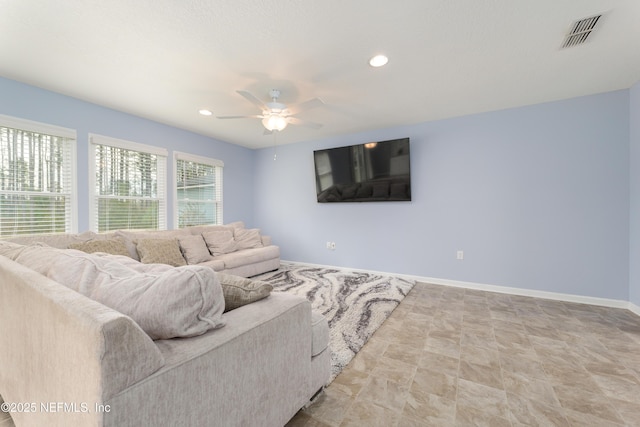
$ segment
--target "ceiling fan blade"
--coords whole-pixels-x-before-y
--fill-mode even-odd
[[[291,115],[295,115],[299,113],[310,109],[319,107],[324,105],[324,102],[319,98],[314,98],[304,102],[287,108]]]
[[[229,119],[248,118],[263,118],[263,116],[261,115],[241,115],[237,116],[215,116],[219,119]]]
[[[317,123],[299,119],[294,117],[287,117],[287,121],[291,124],[307,127],[314,129],[320,129],[324,125]]]
[[[259,99],[249,92],[240,90],[236,92],[263,111],[265,110],[269,110],[269,108]]]
[[[274,132],[265,128],[263,132],[263,135],[270,135]]]

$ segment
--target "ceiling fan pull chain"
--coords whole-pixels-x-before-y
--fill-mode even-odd
[[[273,160],[276,161],[277,159],[277,138],[276,133],[277,135],[278,131],[273,131],[274,139],[274,151]]]

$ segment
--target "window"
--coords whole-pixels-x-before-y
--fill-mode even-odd
[[[166,165],[167,153],[165,149],[116,139],[98,135],[90,135],[90,229],[99,232],[121,229],[137,230],[166,229]]]
[[[176,152],[174,153],[175,163],[176,191],[176,223],[179,228],[196,225],[215,224],[222,225],[222,189],[223,161]]]
[[[77,232],[75,172],[76,162],[76,132],[73,130],[11,117],[0,115],[0,237],[54,233]]]

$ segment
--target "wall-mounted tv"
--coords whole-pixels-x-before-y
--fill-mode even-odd
[[[372,142],[355,145],[314,151],[314,157],[317,199],[318,203],[345,202],[411,201],[410,156],[410,149],[409,138]]]

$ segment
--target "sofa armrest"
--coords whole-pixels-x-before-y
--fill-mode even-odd
[[[19,412],[11,413],[16,425],[83,426],[102,425],[103,413],[95,410],[96,406],[159,369],[164,363],[163,357],[156,346],[133,320],[27,268],[5,257],[0,255],[0,387],[0,393],[6,402],[27,402],[35,404],[34,411],[29,413]],[[68,404],[64,407],[46,411],[51,402]]]
[[[271,236],[266,236],[262,235],[261,238],[261,239],[263,246],[269,246],[273,243],[272,242]]]
[[[105,416],[105,426],[130,427],[143,425],[164,426],[185,425],[256,426],[284,426],[317,390],[311,382],[311,305],[305,298],[282,292],[274,292],[269,297],[224,313],[225,326],[196,337],[156,341],[166,360],[165,367],[108,401],[113,410]]]

